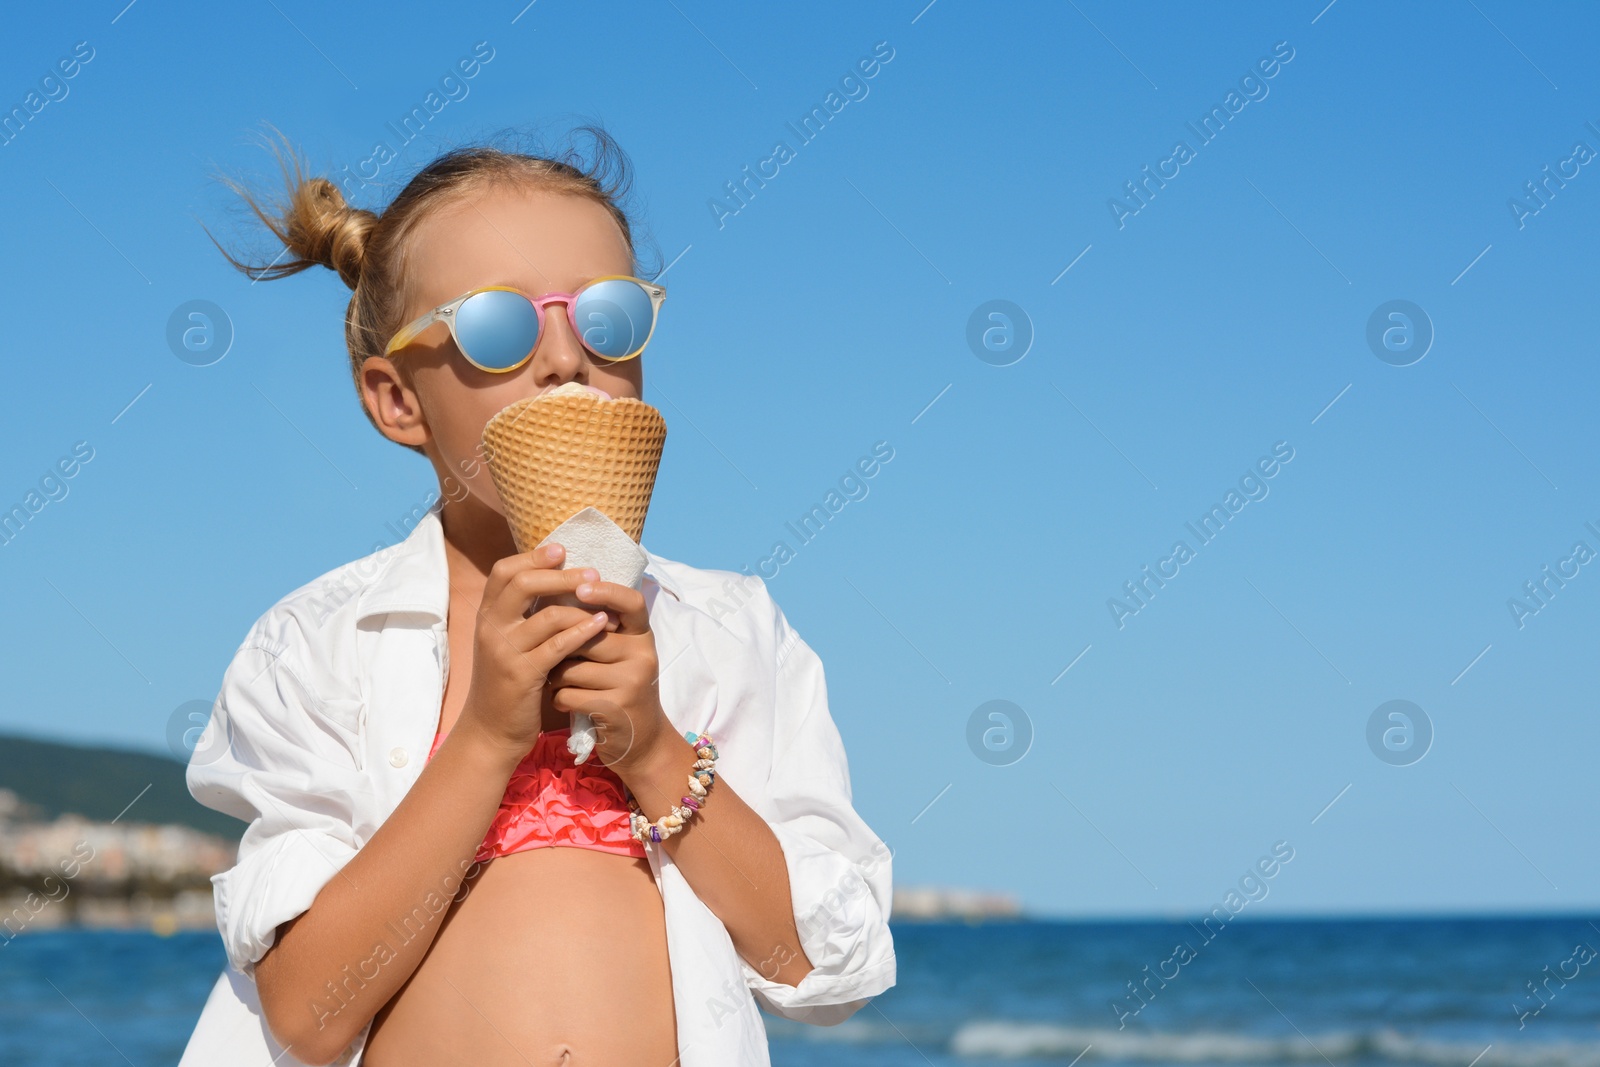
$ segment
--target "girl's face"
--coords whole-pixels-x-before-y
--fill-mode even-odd
[[[513,402],[572,381],[593,386],[614,397],[642,397],[643,355],[613,365],[590,354],[574,336],[561,303],[546,307],[541,337],[531,359],[515,371],[493,374],[466,362],[443,323],[435,323],[402,351],[368,359],[360,370],[364,400],[381,430],[395,442],[422,447],[436,468],[446,500],[462,499],[462,487],[493,511],[504,514],[481,452],[481,433],[489,418]],[[635,269],[620,227],[602,205],[584,197],[526,189],[493,187],[436,209],[417,224],[408,247],[406,322],[474,288],[489,285],[508,285],[536,297],[549,292],[571,292],[587,281],[603,275],[632,274]],[[399,360],[408,362],[414,388],[404,386],[394,366]]]

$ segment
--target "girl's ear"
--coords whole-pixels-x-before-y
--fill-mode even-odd
[[[372,419],[385,436],[402,445],[420,447],[431,440],[431,431],[427,425],[417,393],[402,378],[397,367],[387,356],[373,356],[363,362],[360,373],[363,400]]]

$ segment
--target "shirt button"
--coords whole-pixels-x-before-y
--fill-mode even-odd
[[[402,748],[397,747],[392,749],[389,755],[389,759],[392,766],[396,768],[400,768],[405,766],[408,759],[406,751]]]

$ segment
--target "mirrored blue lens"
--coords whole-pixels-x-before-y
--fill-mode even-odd
[[[580,337],[587,348],[603,358],[620,359],[636,353],[650,336],[654,315],[654,307],[649,293],[635,281],[612,279],[593,284],[579,295],[574,311]]]
[[[455,330],[465,354],[484,367],[501,371],[512,367],[529,354],[538,338],[538,318],[531,302],[518,293],[495,290],[474,295],[461,305],[456,314]]]

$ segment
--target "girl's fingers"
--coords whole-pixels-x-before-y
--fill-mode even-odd
[[[587,575],[596,574],[593,568],[556,569],[529,561],[528,556],[513,556],[506,560],[521,560],[520,565],[508,567],[500,576],[497,586],[492,588],[486,583],[483,600],[485,610],[492,605],[495,615],[518,620],[532,614],[539,600],[559,600],[570,597],[577,586],[585,583]],[[494,566],[498,568],[507,561],[502,560]],[[573,597],[573,602],[583,606]],[[491,571],[492,578],[497,572]]]
[[[598,747],[609,751],[615,748],[621,749],[604,761],[609,766],[628,753],[634,731],[629,717],[614,700],[615,694],[609,691],[597,691],[578,688],[559,689],[552,694],[552,706],[556,711],[570,715],[582,713],[590,716],[597,730]],[[612,735],[624,739],[619,743]]]
[[[570,626],[561,629],[539,643],[527,653],[547,675],[560,662],[578,651],[583,644],[604,631],[606,617],[604,612],[597,612]]]
[[[530,571],[542,573],[559,573],[559,564],[563,557],[560,552],[552,556],[549,552],[550,545],[546,548],[505,557],[495,562],[487,575],[482,599],[486,604],[501,595],[508,585],[520,575]]]
[[[549,684],[556,686],[570,686],[582,689],[598,689],[604,687],[608,671],[603,665],[589,660],[589,650],[584,650],[582,658],[570,658],[557,665],[549,674]]]
[[[630,638],[634,635],[620,635],[606,632],[603,627],[596,639],[590,641],[583,649],[580,655],[582,660],[599,664],[613,664],[629,658],[629,649],[626,642],[618,640],[618,636]]]
[[[579,582],[574,589],[574,594],[580,602],[589,607],[609,609],[617,614],[621,623],[616,632],[627,634],[642,634],[649,630],[648,612],[643,594],[638,590],[616,583],[600,581]]]
[[[583,625],[594,615],[594,611],[585,607],[573,607],[562,605],[549,605],[503,629],[515,649],[522,654],[530,653],[566,629]]]
[[[603,717],[612,705],[608,703],[597,704],[596,701],[606,701],[607,690],[593,690],[578,686],[569,686],[552,690],[552,705],[556,710],[570,714],[587,711],[592,714],[589,709],[599,709]]]

